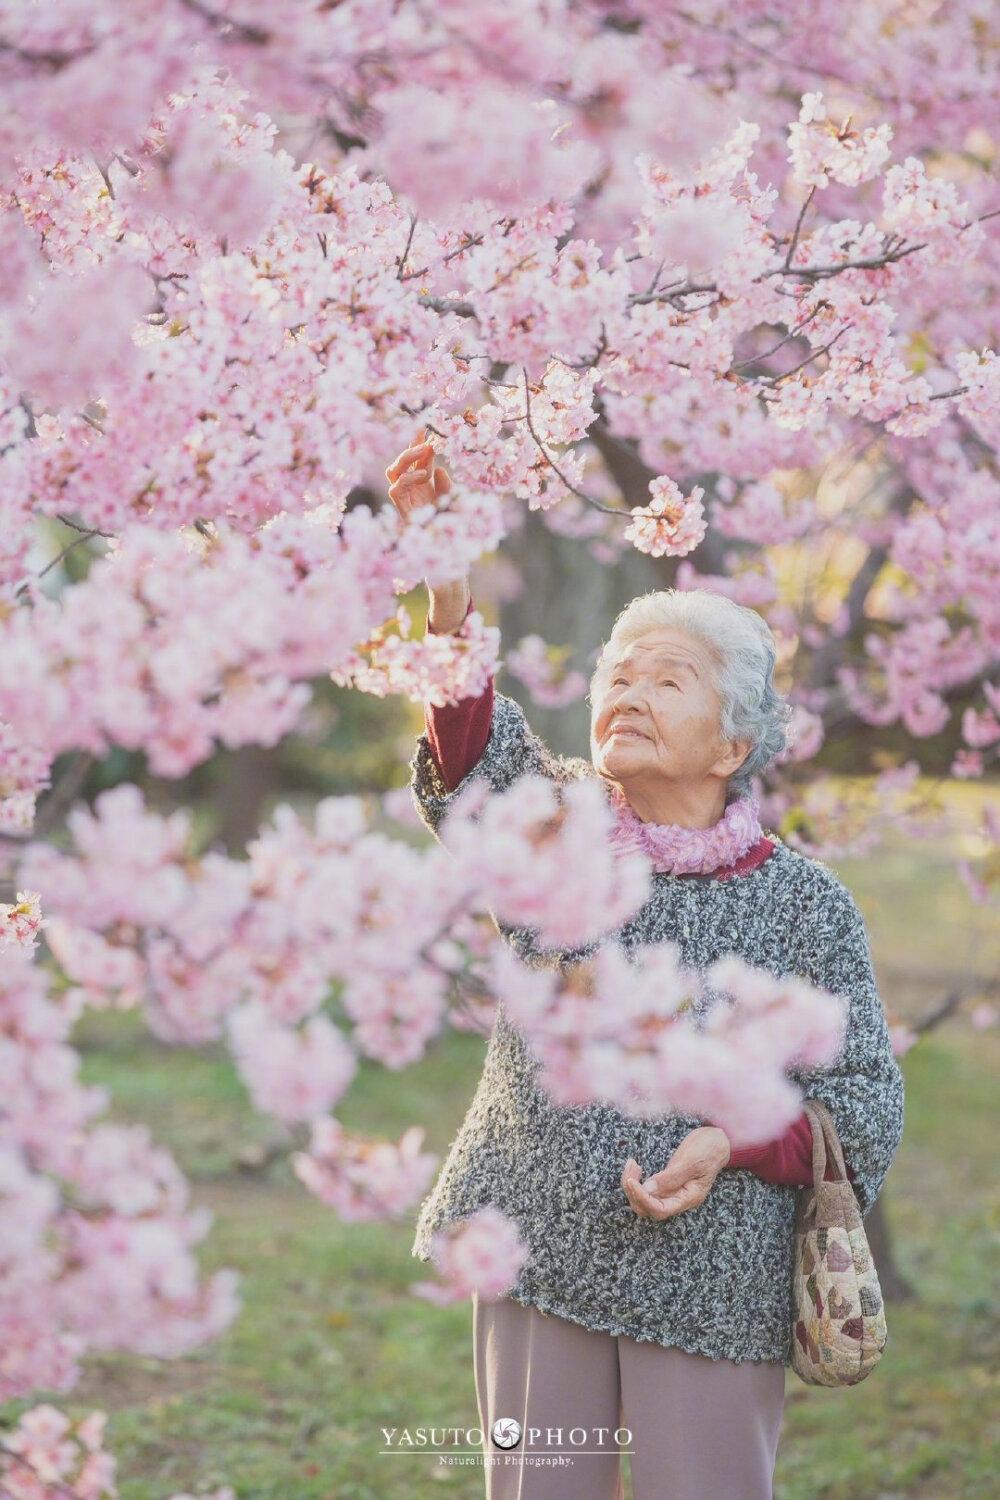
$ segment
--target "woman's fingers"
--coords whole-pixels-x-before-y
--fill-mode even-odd
[[[440,486],[425,468],[407,471],[391,485],[387,493],[403,519],[407,519],[413,510],[426,506],[437,507],[447,493],[448,485]]]
[[[401,453],[386,469],[386,477],[392,481],[398,478],[404,469],[418,460],[425,460],[428,464],[432,461],[434,449],[431,443],[426,440],[426,430],[422,427],[418,432],[416,441]]]
[[[701,1203],[705,1199],[699,1183],[693,1180],[687,1183],[680,1189],[657,1201],[664,1217],[686,1210]]]
[[[450,491],[451,481],[444,469],[434,467],[435,451],[432,444],[424,440],[426,429],[422,428],[417,433],[417,442],[403,451],[384,471],[389,482],[389,497],[404,520],[412,510],[425,505],[433,505]]]
[[[389,495],[392,502],[404,501],[411,507],[417,504],[428,504],[428,498],[420,493],[427,485],[426,471],[406,471],[389,489]]]
[[[622,1174],[621,1185],[633,1209],[641,1216],[649,1216],[646,1204],[643,1200],[648,1196],[643,1193],[641,1186],[642,1173],[637,1163],[630,1157]]]
[[[664,1197],[652,1193],[642,1186],[642,1174],[638,1164],[630,1158],[622,1175],[621,1184],[632,1207],[639,1216],[655,1218],[661,1220],[700,1204],[706,1195],[702,1192],[700,1183],[695,1179],[690,1180],[680,1188]]]
[[[429,456],[433,451],[429,443],[424,442],[413,445],[402,451],[393,462],[386,469],[387,476],[397,473],[418,459]]]
[[[649,1193],[641,1187],[641,1183],[636,1181],[629,1184],[626,1191],[632,1205],[636,1212],[645,1217],[654,1217],[658,1205]]]
[[[429,444],[420,444],[403,451],[391,465],[386,468],[385,473],[387,478],[394,481],[409,467],[418,461],[429,457],[432,451]]]

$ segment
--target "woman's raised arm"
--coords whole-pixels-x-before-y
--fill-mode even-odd
[[[492,675],[480,694],[461,699],[457,704],[440,705],[424,704],[425,734],[443,781],[448,791],[453,791],[480,760],[488,740],[494,712],[494,681]],[[446,633],[436,628],[429,616],[427,628],[430,634]],[[470,593],[465,615],[460,624],[475,607]]]
[[[425,706],[427,732],[420,736],[411,769],[414,798],[422,820],[436,834],[455,797],[470,777],[483,778],[496,793],[508,789],[519,777],[533,773],[561,784],[591,770],[585,763],[554,757],[528,724],[520,704],[495,689],[491,680],[482,694],[442,709]],[[451,481],[443,469],[431,467],[434,454],[421,429],[415,446],[405,450],[386,470],[390,498],[403,518],[419,505],[435,504],[450,491]],[[458,630],[473,607],[468,578],[436,586],[430,593],[428,629],[434,635]]]

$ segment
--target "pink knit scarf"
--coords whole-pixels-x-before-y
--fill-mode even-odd
[[[689,874],[708,873],[733,864],[762,838],[758,801],[750,794],[735,800],[726,807],[723,817],[706,830],[675,824],[658,824],[642,821],[633,810],[620,786],[609,781],[610,800],[617,816],[611,836],[612,845],[621,850],[640,850],[650,858],[657,873]]]

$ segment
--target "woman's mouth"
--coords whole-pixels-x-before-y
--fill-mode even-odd
[[[609,734],[609,738],[619,737],[640,738],[645,739],[649,737],[636,729],[619,725],[614,725]]]

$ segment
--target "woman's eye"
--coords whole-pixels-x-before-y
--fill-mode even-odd
[[[667,680],[660,685],[671,685],[676,687],[677,683],[671,680]]]

